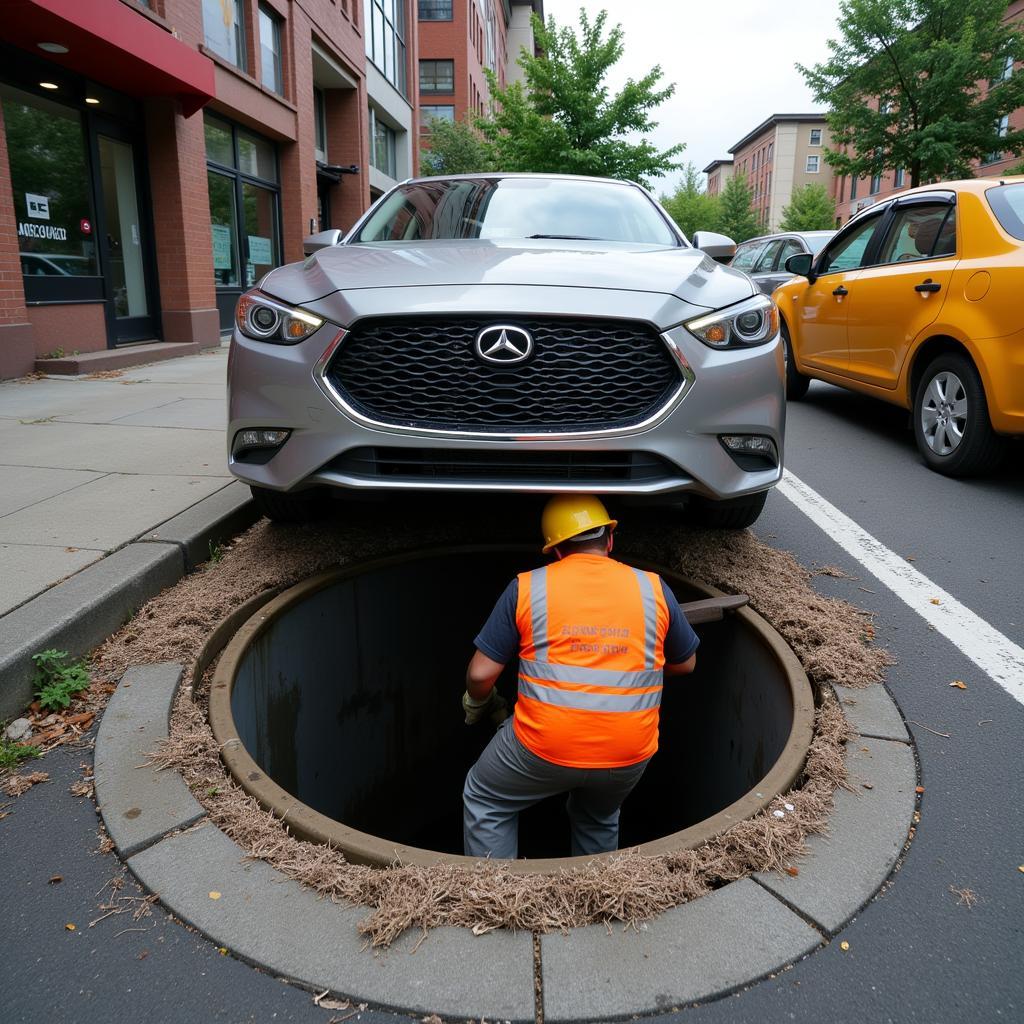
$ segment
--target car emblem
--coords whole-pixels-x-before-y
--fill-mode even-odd
[[[530,333],[522,328],[509,325],[493,325],[483,329],[477,334],[474,345],[477,355],[487,362],[506,365],[521,363],[530,357],[534,349],[534,341]]]

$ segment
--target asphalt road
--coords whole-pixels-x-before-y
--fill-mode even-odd
[[[816,587],[874,612],[878,640],[898,659],[888,676],[890,689],[910,723],[925,789],[920,826],[907,856],[882,892],[842,931],[848,952],[835,942],[784,972],[733,995],[659,1019],[760,1024],[778,1021],[956,1024],[1024,1020],[1021,919],[1024,905],[1024,709],[956,647],[870,574],[781,494],[773,495],[754,532],[773,545],[790,550],[806,565],[839,565],[851,578],[815,577]],[[0,966],[0,1018],[6,1022],[207,1021],[328,1021],[350,1012],[315,1008],[311,995],[226,956],[159,910],[136,923],[127,912],[88,927],[103,899],[102,886],[121,871],[114,856],[98,854],[94,805],[67,792],[88,751],[56,751],[41,766],[52,778],[15,802],[0,825],[0,917],[4,937]],[[805,402],[790,407],[787,461],[796,475],[898,555],[914,557],[914,566],[1016,644],[1024,644],[1024,447],[1019,445],[1006,469],[989,481],[957,482],[932,474],[920,463],[902,413],[823,385],[813,385]],[[408,1019],[370,1009],[349,1019],[378,1024]],[[960,903],[950,888],[976,893],[973,907]],[[965,691],[948,686],[954,678],[966,682]],[[129,879],[121,892],[139,895]]]

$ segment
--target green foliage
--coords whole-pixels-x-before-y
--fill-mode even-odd
[[[47,649],[31,657],[37,668],[34,679],[34,692],[42,707],[49,711],[63,710],[69,706],[74,695],[88,688],[90,681],[89,673],[84,661],[77,661],[67,665],[63,663],[68,656],[67,652],[54,649]]]
[[[826,149],[826,161],[841,175],[869,176],[900,167],[908,169],[911,187],[930,180],[973,176],[971,160],[985,162],[991,154],[1024,152],[1024,130],[1010,129],[1000,136],[999,119],[1024,105],[1024,74],[1003,78],[1008,60],[1024,60],[1024,38],[1018,25],[1003,25],[1007,7],[1005,0],[841,0],[839,23],[843,37],[829,41],[830,59],[811,68],[797,65],[818,102],[830,105],[829,124],[835,149]]]
[[[701,174],[692,162],[685,164],[683,180],[671,196],[661,196],[661,203],[680,229],[691,239],[695,231],[721,231],[721,197],[708,195],[704,189]]]
[[[827,189],[823,185],[810,183],[792,192],[789,205],[783,207],[783,216],[778,230],[787,231],[811,231],[832,229],[835,224],[835,204]]]
[[[719,230],[738,243],[763,233],[763,228],[752,207],[752,193],[747,183],[745,176],[737,172],[729,178],[720,194],[719,213]]]
[[[2,772],[16,768],[22,761],[41,756],[41,752],[37,746],[15,743],[0,737],[0,772]]]
[[[449,121],[442,119],[434,119],[431,124],[431,130],[428,142],[429,147],[421,150],[421,173],[425,176],[485,172],[495,170],[490,149],[477,130],[465,121]]]
[[[651,113],[674,93],[675,85],[660,86],[663,70],[657,65],[640,80],[627,79],[622,89],[612,94],[606,79],[625,51],[621,25],[605,33],[608,11],[601,11],[592,21],[582,8],[579,17],[579,34],[549,18],[547,25],[534,15],[533,27],[541,57],[522,51],[518,62],[525,72],[526,88],[517,82],[502,90],[495,76],[488,71],[492,100],[492,115],[477,122],[490,147],[494,165],[504,171],[571,173],[627,179],[646,184],[649,179],[680,168],[674,158],[685,148],[681,144],[660,152],[648,140],[629,141],[652,131],[657,125]]]
[[[212,539],[208,541],[209,561],[214,564],[218,563],[223,558],[224,552],[222,546],[219,544],[214,544]]]

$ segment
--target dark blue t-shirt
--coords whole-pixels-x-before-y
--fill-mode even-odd
[[[520,639],[516,618],[518,595],[518,578],[514,578],[506,588],[474,642],[477,649],[487,656],[504,665],[519,655]],[[669,615],[669,624],[664,643],[664,654],[667,664],[676,664],[686,661],[697,649],[699,640],[682,612],[674,595],[662,580],[662,587]]]

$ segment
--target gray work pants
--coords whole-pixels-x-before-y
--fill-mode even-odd
[[[617,768],[576,768],[557,765],[535,755],[517,739],[509,717],[501,726],[467,776],[464,788],[464,847],[466,855],[481,858],[516,859],[518,850],[518,814],[546,797],[565,792],[569,794],[566,806],[570,821],[572,856],[590,855],[617,850],[620,806],[642,776],[648,761]]]

